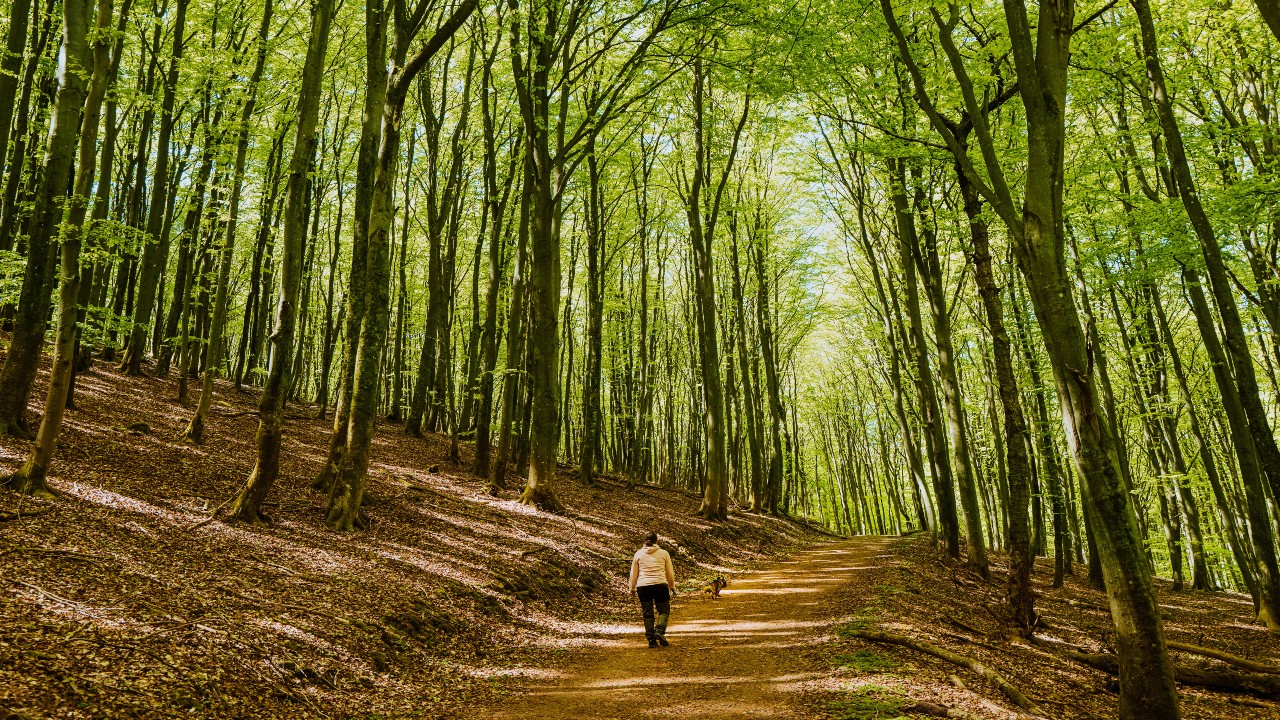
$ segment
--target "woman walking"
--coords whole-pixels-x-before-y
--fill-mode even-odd
[[[635,553],[631,569],[629,584],[631,596],[638,596],[641,602],[647,640],[650,648],[670,645],[665,636],[670,612],[670,598],[675,592],[674,572],[670,556],[667,551],[658,546],[658,535],[651,531],[646,537],[644,546]],[[655,623],[655,605],[657,614]]]

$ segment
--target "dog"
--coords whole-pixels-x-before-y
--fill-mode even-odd
[[[706,585],[701,588],[701,594],[704,599],[720,599],[721,590],[728,586],[728,582],[722,575],[716,577],[710,584]]]

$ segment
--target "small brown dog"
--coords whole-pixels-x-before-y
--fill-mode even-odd
[[[704,599],[720,599],[721,590],[729,584],[727,580],[722,576],[717,576],[711,583],[702,587],[701,592]]]

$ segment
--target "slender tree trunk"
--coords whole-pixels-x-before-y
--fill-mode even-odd
[[[399,282],[396,315],[396,328],[394,337],[392,391],[391,406],[387,419],[393,422],[399,422],[403,419],[402,408],[404,377],[404,337],[406,320],[405,316],[408,309],[406,264],[409,229],[411,176],[415,150],[416,128],[410,127],[405,173],[404,194],[404,204],[405,212],[401,228],[400,249],[398,262],[399,274]]]
[[[187,9],[191,0],[177,0],[174,15],[172,55],[164,81],[160,126],[157,142],[157,157],[152,186],[151,203],[146,228],[146,239],[141,255],[137,299],[134,309],[132,331],[121,369],[129,375],[137,376],[142,373],[141,363],[146,351],[148,331],[153,327],[152,318],[155,308],[159,280],[167,262],[169,251],[168,237],[164,231],[168,212],[170,147],[172,134],[175,123],[174,108],[182,55],[186,39],[185,25]]]
[[[382,0],[367,0],[365,8],[366,62],[365,92],[361,131],[357,153],[356,182],[354,191],[352,256],[345,311],[344,342],[337,387],[338,397],[334,411],[334,423],[325,465],[312,483],[313,489],[329,492],[343,463],[347,445],[357,354],[366,305],[369,224],[371,219],[373,185],[381,139],[383,112],[387,87],[386,51],[387,45],[387,18]]]
[[[937,502],[939,523],[944,544],[949,555],[954,558],[960,558],[959,527],[951,460],[942,428],[941,409],[938,404],[933,373],[927,350],[922,323],[914,258],[912,249],[919,247],[914,215],[908,201],[905,169],[902,163],[894,163],[890,171],[893,177],[892,194],[898,233],[897,241],[907,316],[910,324],[911,343],[916,369],[916,377],[927,441],[933,466],[933,484]]]
[[[981,211],[981,200],[976,189],[960,170],[958,176],[973,247],[971,260],[990,335],[1005,437],[1004,448],[1007,473],[1007,511],[1010,561],[1006,595],[1016,626],[1029,631],[1034,627],[1037,616],[1034,605],[1034,594],[1031,584],[1032,558],[1028,509],[1030,491],[1027,426],[1022,406],[1013,365],[1012,345],[1004,320],[1004,313],[999,287],[995,280],[989,242],[989,230]],[[997,432],[993,424],[993,436]]]
[[[222,368],[222,355],[224,343],[224,327],[227,313],[231,268],[233,260],[241,191],[246,165],[250,126],[256,105],[258,86],[263,76],[268,50],[269,31],[274,10],[273,0],[265,0],[262,22],[259,29],[256,62],[247,86],[239,120],[235,158],[228,204],[228,213],[222,245],[219,252],[218,273],[201,394],[195,411],[182,436],[189,442],[202,443],[205,424],[212,402],[215,381]]]
[[[13,0],[7,16],[8,25],[4,55],[0,59],[0,163],[7,155],[19,78],[20,78],[27,38],[32,6],[31,0]],[[15,171],[12,166],[9,171]]]
[[[605,269],[601,262],[606,230],[604,226],[600,163],[593,138],[587,144],[588,184],[586,218],[586,243],[587,257],[586,352],[582,398],[583,408],[583,421],[581,451],[579,458],[579,478],[584,484],[595,485],[594,472],[599,459],[602,421],[601,396],[602,357]]]
[[[299,90],[296,114],[296,130],[287,177],[287,192],[279,274],[278,300],[268,373],[259,405],[259,426],[257,434],[257,462],[244,487],[229,510],[231,516],[241,521],[256,523],[270,520],[261,511],[261,506],[279,474],[285,405],[290,391],[294,341],[302,271],[302,252],[307,220],[306,209],[310,170],[314,159],[321,90],[335,0],[316,0],[312,8],[312,24]]]
[[[62,0],[63,36],[59,84],[53,107],[52,125],[43,163],[44,172],[34,211],[28,247],[51,244],[61,229],[61,276],[54,357],[43,415],[32,451],[23,467],[0,483],[25,494],[51,496],[47,476],[60,430],[74,357],[76,318],[79,293],[81,243],[88,200],[94,174],[99,119],[109,58],[106,31],[111,25],[112,7],[110,0],[102,0],[97,20],[99,33],[91,53],[86,36],[94,5],[87,0]],[[79,163],[70,197],[65,196],[66,181],[76,163],[77,143],[79,147]],[[92,72],[92,84],[86,104],[86,85]],[[68,216],[62,224],[64,211]]]
[[[990,574],[983,531],[977,484],[969,444],[969,434],[965,417],[951,329],[951,315],[947,303],[940,262],[938,256],[936,235],[926,227],[921,233],[924,237],[923,247],[912,248],[912,254],[925,286],[925,293],[931,306],[940,382],[949,431],[951,459],[963,509],[968,549],[968,563],[983,579],[989,579]]]

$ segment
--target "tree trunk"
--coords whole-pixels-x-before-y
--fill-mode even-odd
[[[373,185],[381,140],[383,110],[387,87],[386,53],[387,41],[385,9],[381,0],[368,0],[365,5],[366,73],[362,123],[357,155],[356,180],[354,192],[352,256],[345,311],[344,342],[337,387],[338,397],[334,411],[334,422],[325,464],[320,473],[312,482],[313,489],[329,492],[344,461],[348,438],[357,354],[366,304],[369,223],[371,219]]]
[[[949,433],[951,466],[954,470],[964,514],[969,566],[985,579],[989,579],[990,573],[983,530],[976,478],[969,445],[969,437],[951,330],[951,312],[948,307],[937,248],[937,237],[928,227],[922,230],[923,246],[914,246],[911,250],[918,271],[924,282],[925,290],[932,312],[939,376]]]
[[[186,14],[190,0],[177,0],[174,15],[172,55],[164,81],[160,126],[157,142],[157,157],[152,186],[151,203],[146,228],[146,240],[141,254],[137,296],[130,339],[121,368],[126,374],[134,376],[142,374],[141,362],[146,352],[148,330],[154,327],[152,322],[160,276],[166,265],[169,252],[168,236],[164,231],[168,212],[170,147],[172,134],[175,123],[174,109],[179,71],[186,38],[185,28]]]
[[[109,59],[106,32],[111,25],[112,7],[110,0],[102,0],[98,16],[98,34],[91,54],[86,38],[93,5],[87,0],[64,0],[62,6],[63,38],[58,90],[54,101],[52,124],[43,163],[44,169],[41,187],[34,207],[29,246],[50,245],[61,228],[61,273],[55,349],[44,413],[32,451],[22,469],[0,483],[25,494],[45,496],[53,495],[46,480],[63,416],[74,357],[76,320],[80,275],[80,253],[86,209],[94,175],[99,120]],[[79,163],[70,197],[65,196],[66,181],[76,162],[77,142],[79,146]],[[86,104],[86,85],[92,67],[92,86]],[[65,224],[59,222],[70,205]]]
[[[221,370],[225,320],[227,312],[231,267],[233,262],[241,189],[245,172],[250,126],[256,105],[258,86],[263,76],[268,50],[267,42],[274,10],[273,0],[265,0],[262,22],[259,29],[256,62],[245,91],[237,137],[236,153],[228,203],[228,214],[221,248],[219,252],[218,273],[201,393],[196,410],[183,433],[183,438],[192,443],[202,442],[206,419],[212,403],[215,379]]]
[[[257,434],[257,461],[246,484],[230,508],[229,515],[241,521],[256,523],[270,520],[261,511],[261,506],[279,474],[285,407],[290,390],[294,340],[302,272],[302,253],[307,221],[306,206],[309,184],[309,173],[314,159],[322,79],[335,0],[316,0],[312,8],[312,24],[299,90],[296,114],[296,130],[287,177],[287,194],[280,261],[277,307],[268,372],[259,404],[259,426]]]
[[[404,104],[411,83],[428,61],[471,15],[477,4],[476,0],[464,0],[410,61],[406,62],[408,46],[416,32],[404,25],[409,20],[396,15],[396,42],[392,49],[392,64],[383,103],[380,147],[373,179],[368,229],[364,289],[366,296],[353,377],[346,446],[340,467],[333,481],[324,518],[325,525],[334,531],[352,531],[366,526],[360,514],[378,408],[379,375],[389,318],[389,233],[394,214],[392,196],[400,149],[400,135]]]
[[[602,265],[601,256],[604,250],[606,229],[604,223],[600,165],[593,138],[587,144],[588,188],[586,195],[586,243],[587,257],[586,352],[582,398],[582,440],[579,461],[579,478],[585,485],[595,485],[594,472],[599,459],[602,421],[601,396],[602,355],[605,275],[607,269]]]
[[[1011,342],[1004,320],[1004,312],[999,289],[994,277],[987,222],[982,215],[981,200],[976,189],[962,171],[958,171],[959,182],[973,245],[971,260],[990,335],[1005,436],[1004,448],[1007,473],[1007,512],[1010,561],[1006,595],[1016,625],[1026,630],[1033,629],[1037,617],[1030,577],[1033,564],[1029,531],[1028,508],[1030,490],[1027,427],[1014,370]]]
[[[960,558],[959,527],[951,462],[942,428],[941,410],[936,397],[935,382],[927,351],[921,315],[914,260],[912,249],[919,247],[913,209],[908,204],[905,166],[899,161],[891,166],[892,182],[891,192],[897,227],[897,242],[907,316],[909,320],[912,350],[916,369],[916,378],[926,439],[934,472],[932,477],[942,538],[948,554],[954,558]]]

